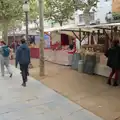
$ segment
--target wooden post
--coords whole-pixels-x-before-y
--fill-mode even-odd
[[[79,36],[80,46],[81,48],[81,29],[79,29]]]
[[[113,26],[111,26],[111,41],[110,42],[114,41],[113,40]]]
[[[88,31],[87,35],[88,33],[88,44],[89,46],[89,42],[90,38],[89,39],[90,33]]]
[[[98,32],[98,43],[99,43],[100,31],[99,29]]]

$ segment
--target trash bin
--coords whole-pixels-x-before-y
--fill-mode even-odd
[[[71,66],[72,64],[73,54],[69,54],[68,57],[68,61],[69,63],[67,64]]]
[[[77,70],[78,70],[78,62],[81,58],[81,57],[80,53],[76,53],[73,55],[72,64],[72,69]]]
[[[83,72],[83,68],[84,62],[83,60],[79,60],[78,65],[78,72]]]

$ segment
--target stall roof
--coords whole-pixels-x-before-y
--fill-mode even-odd
[[[74,24],[70,24],[72,25],[66,25],[58,27],[48,28],[49,29],[44,29],[44,32],[49,32],[58,31],[66,29],[70,29],[78,27]]]
[[[110,28],[111,26],[115,27],[113,26],[120,26],[120,23],[111,23],[109,24],[102,24],[94,25],[90,25],[84,26],[86,25],[80,25],[78,26],[74,24],[61,26],[60,27],[56,27],[45,29],[44,32],[48,32],[61,31],[69,30],[70,31],[79,31],[80,28],[82,31],[86,31],[90,32],[99,30],[99,28]]]
[[[112,27],[119,26],[120,26],[120,23],[108,23],[110,24],[107,23],[105,24],[92,25],[84,26],[86,28],[90,28],[103,27],[104,28],[114,26]],[[78,27],[80,27],[79,25]]]
[[[15,32],[15,34],[16,36],[25,35],[26,31],[24,29],[23,31]],[[36,32],[38,31],[33,30],[29,30],[28,33],[30,35],[38,35],[40,34]],[[13,32],[11,32],[7,35],[9,36],[13,36]]]

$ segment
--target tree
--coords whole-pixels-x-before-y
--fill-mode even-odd
[[[23,6],[23,0],[0,0],[0,24],[2,25],[3,33],[3,41],[4,39],[7,43],[8,41],[8,36],[7,38],[9,23],[10,25],[12,21],[12,23],[13,27],[15,22],[16,25],[16,20],[23,21],[24,19],[24,14],[22,6]],[[37,4],[36,0],[29,0],[30,4],[30,13],[29,11],[30,15],[30,18],[31,20],[36,18],[38,12],[37,9]]]
[[[61,27],[63,24],[63,22],[67,22],[68,20],[72,18],[74,11],[73,1],[71,0],[45,0],[45,15],[44,13],[46,19],[47,18],[49,20],[51,20],[60,24]]]
[[[38,28],[38,22],[37,22],[39,14],[39,8],[38,10],[37,0],[31,0],[29,1],[30,3],[30,8],[29,17],[30,15],[29,19],[30,21],[35,23]]]
[[[7,38],[8,32],[8,26],[12,19],[19,19],[23,14],[22,7],[23,1],[21,0],[0,0],[0,22],[2,26],[3,32],[3,40],[5,40],[7,44],[8,40],[8,36]]]

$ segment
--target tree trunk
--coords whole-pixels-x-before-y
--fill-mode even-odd
[[[6,43],[7,45],[8,43],[8,23],[6,21],[4,24],[3,22],[3,27],[2,38]]]
[[[63,24],[63,22],[61,21],[59,23],[61,27]]]
[[[40,74],[39,72],[40,76],[44,76],[45,74],[45,69],[44,56],[44,21],[43,23],[44,9],[43,0],[39,0],[39,15],[40,29],[40,42],[39,46],[40,54],[39,60],[40,64]]]

